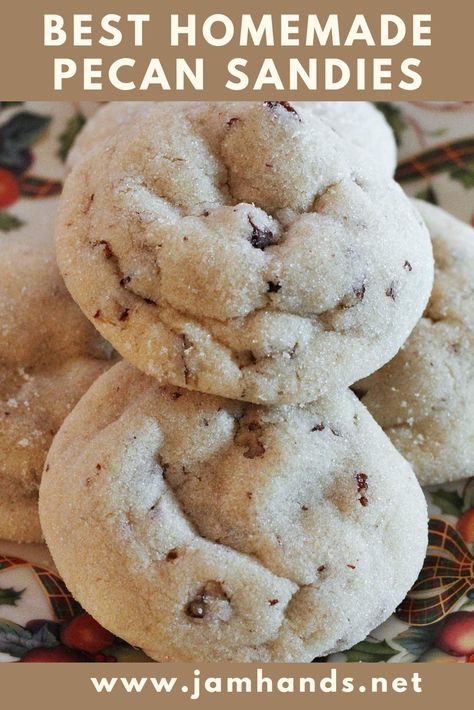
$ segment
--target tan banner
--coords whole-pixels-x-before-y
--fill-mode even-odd
[[[190,664],[46,664],[27,666],[20,664],[6,664],[0,668],[1,697],[8,705],[23,708],[41,703],[50,710],[83,710],[137,708],[224,708],[228,709],[248,707],[277,710],[295,704],[300,709],[319,707],[370,710],[408,708],[415,710],[450,706],[455,696],[461,704],[472,705],[472,667],[456,663],[443,666],[441,673],[438,664],[339,664],[334,666],[324,664],[278,664],[259,666],[252,664],[203,664],[195,667]]]
[[[474,20],[474,4],[461,0],[447,2],[400,0],[396,3],[383,1],[310,0],[256,0],[236,3],[230,0],[141,0],[139,4],[131,0],[34,0],[16,0],[3,10],[0,27],[0,92],[3,100],[36,99],[201,99],[212,100],[262,98],[337,99],[468,100],[474,98],[470,53]]]

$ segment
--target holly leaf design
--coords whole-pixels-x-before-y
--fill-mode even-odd
[[[5,620],[0,620],[0,652],[16,657],[21,658],[28,651],[35,648],[52,648],[58,646],[59,642],[46,624],[33,633],[21,626]]]
[[[11,170],[17,174],[20,174],[28,168],[31,162],[31,154],[30,149],[44,133],[50,124],[52,118],[27,111],[20,111],[14,115],[5,123],[0,126],[0,166]]]
[[[450,177],[454,180],[459,182],[467,189],[474,188],[474,160],[470,160],[465,162],[465,167],[460,167],[453,169],[450,173]]]
[[[386,662],[399,653],[399,651],[390,646],[385,640],[376,642],[372,642],[365,640],[356,645],[348,651],[346,652],[347,662]]]
[[[58,152],[58,156],[64,163],[74,142],[78,134],[82,129],[86,122],[86,118],[81,111],[77,111],[68,121],[64,130],[59,137],[60,146]]]
[[[432,186],[428,186],[420,191],[414,196],[418,199],[423,200],[430,203],[434,205],[438,205],[439,201],[435,192]]]
[[[434,504],[440,509],[443,514],[459,517],[463,510],[463,498],[455,491],[438,490],[430,493],[431,498]]]
[[[16,229],[20,228],[23,224],[22,220],[11,214],[0,210],[0,232],[9,232]]]
[[[27,111],[22,111],[17,113],[7,122],[0,127],[0,134],[3,140],[21,149],[30,148],[45,132],[51,121],[50,117],[41,115]]]
[[[21,599],[25,589],[24,589],[18,591],[11,587],[5,588],[0,587],[0,605],[16,606]]]
[[[447,134],[448,130],[449,129],[445,128],[439,127],[441,128],[434,129],[430,131],[425,131],[425,135],[435,138],[439,138],[442,137]]]
[[[19,101],[0,101],[0,111],[4,109],[10,108],[21,105],[25,102]]]
[[[474,507],[474,478],[470,478],[466,484],[463,491],[463,511],[467,511]]]
[[[473,611],[474,613],[474,588],[468,592],[466,596],[466,600],[460,605],[459,610],[466,611]]]
[[[117,662],[126,663],[148,663],[153,662],[151,658],[138,648],[129,645],[125,642],[121,640],[117,640],[112,646],[107,649],[107,655],[115,656]]]
[[[395,642],[417,659],[430,649],[433,645],[434,638],[437,624],[424,627],[412,627],[401,633],[394,639]]]
[[[393,131],[397,145],[400,145],[403,133],[408,127],[400,109],[390,102],[374,102],[375,107],[383,114],[388,124],[389,124]]]

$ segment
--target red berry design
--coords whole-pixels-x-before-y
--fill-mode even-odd
[[[456,525],[457,529],[463,538],[467,543],[474,543],[474,509],[472,508],[463,513],[463,514],[459,519]]]
[[[84,662],[86,659],[83,654],[60,645],[52,648],[37,648],[29,650],[20,660],[20,662]]]
[[[102,662],[100,663],[107,662],[117,662],[117,658],[114,656],[110,655],[106,655],[102,653],[100,653],[95,655],[93,660],[96,662]]]
[[[85,613],[74,618],[63,626],[60,634],[62,643],[72,649],[77,649],[90,654],[94,655],[102,651],[114,642],[115,636],[101,626],[89,614]]]
[[[9,207],[16,202],[20,195],[20,191],[18,182],[14,175],[8,171],[0,167],[0,209]]]
[[[447,653],[456,656],[470,656],[474,654],[474,612],[464,612],[460,611],[449,615],[437,634],[435,641],[437,647]]]

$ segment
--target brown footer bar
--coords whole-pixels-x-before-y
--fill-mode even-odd
[[[144,708],[247,708],[287,708],[293,705],[299,708],[356,708],[372,709],[450,707],[454,697],[467,704],[472,695],[474,665],[458,663],[394,664],[275,664],[269,665],[239,664],[39,664],[0,664],[0,689],[1,707],[9,708],[41,705],[49,710],[101,709]]]

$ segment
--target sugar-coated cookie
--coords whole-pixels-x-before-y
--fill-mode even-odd
[[[144,105],[105,142],[78,162],[66,181],[57,224],[58,260],[68,288],[90,320],[124,357],[147,373],[180,386],[242,400],[265,403],[307,401],[369,375],[396,354],[421,315],[431,289],[433,265],[429,235],[418,214],[395,182],[383,174],[363,151],[346,142],[310,110],[284,102]]]
[[[371,102],[355,101],[346,102],[338,101],[328,101],[324,102],[295,102],[295,107],[303,107],[310,111],[323,120],[336,131],[338,135],[370,153],[371,157],[376,160],[380,167],[388,175],[394,175],[397,162],[397,146],[393,132],[381,112]]]
[[[37,502],[40,477],[51,441],[66,415],[97,376],[110,365],[111,349],[93,328],[70,297],[56,266],[51,222],[34,229],[29,225],[14,233],[0,233],[0,261],[2,269],[0,286],[0,537],[23,542],[41,541]]]
[[[397,154],[396,142],[392,131],[382,114],[371,103],[354,101],[348,102],[329,101],[331,102],[294,102],[294,108],[311,112],[323,120],[343,138],[368,151],[389,175],[393,175],[396,166]],[[77,138],[68,156],[67,165],[69,170],[91,149],[102,143],[124,124],[130,121],[142,112],[144,106],[150,105],[150,102],[112,102],[99,109],[87,123]],[[161,107],[169,104],[161,101]]]
[[[435,258],[435,275],[433,291],[425,313],[404,346],[393,360],[378,372],[355,386],[363,401],[399,450],[412,464],[421,484],[442,483],[474,475],[474,229],[439,208],[417,200],[417,206],[430,230]]]
[[[387,617],[406,594],[421,567],[426,547],[426,501],[411,469],[358,400],[349,390],[304,406],[263,407],[162,385],[123,361],[96,381],[67,419],[52,445],[41,486],[40,511],[45,537],[62,577],[77,600],[105,626],[160,661],[303,661],[351,646]]]

